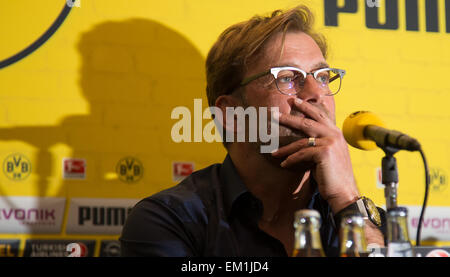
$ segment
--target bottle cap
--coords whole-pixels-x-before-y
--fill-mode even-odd
[[[408,214],[408,209],[405,207],[393,207],[395,208],[391,208],[387,210],[388,215],[393,216],[407,216]]]
[[[318,211],[311,209],[303,209],[295,212],[295,218],[302,217],[315,217],[320,219],[321,217]]]
[[[341,224],[341,226],[350,225],[355,225],[360,227],[364,227],[364,219],[361,213],[356,211],[348,211],[350,212],[345,212],[342,217]]]

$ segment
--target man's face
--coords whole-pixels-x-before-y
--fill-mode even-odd
[[[248,69],[244,78],[266,71],[271,67],[284,66],[293,66],[308,72],[314,71],[328,66],[317,43],[307,34],[300,32],[288,32],[285,36],[284,48],[282,50],[282,35],[281,33],[273,37],[266,45],[258,59],[249,64]],[[244,97],[246,106],[263,107],[278,107],[281,114],[290,114],[300,116],[305,116],[294,107],[294,99],[297,97],[314,105],[326,112],[331,119],[335,122],[335,105],[333,97],[325,95],[324,90],[320,88],[313,76],[309,75],[301,92],[296,95],[291,96],[282,94],[277,89],[273,76],[269,74],[250,83],[245,88]],[[289,128],[280,125],[280,147],[300,138],[305,138],[304,133],[296,132]]]

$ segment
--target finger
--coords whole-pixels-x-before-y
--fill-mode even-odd
[[[290,155],[305,148],[310,147],[317,147],[322,145],[322,139],[313,138],[315,143],[315,145],[310,145],[310,138],[303,138],[282,147],[273,152],[272,151],[272,156],[277,157],[282,157]]]
[[[290,168],[294,166],[298,166],[299,164],[308,163],[316,163],[317,156],[320,154],[321,148],[322,147],[308,147],[300,150],[290,155],[282,162],[281,162],[280,166],[284,168]]]
[[[322,124],[312,119],[304,117],[295,116],[288,114],[279,114],[278,119],[279,124],[284,126],[298,130],[310,137],[322,137],[326,135],[329,131],[327,125]]]
[[[316,121],[320,123],[325,124],[329,126],[334,124],[334,123],[329,114],[326,110],[325,108],[321,108],[306,101],[301,100],[300,98],[296,98],[294,102],[294,106],[306,116],[311,118]]]

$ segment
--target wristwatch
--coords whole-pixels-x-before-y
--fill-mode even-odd
[[[362,215],[364,219],[370,220],[375,226],[380,227],[382,226],[381,216],[376,206],[373,201],[368,198],[363,196],[353,203],[346,207],[340,211],[334,216],[334,220],[337,228],[339,228],[341,219],[344,214],[348,212],[358,212]]]

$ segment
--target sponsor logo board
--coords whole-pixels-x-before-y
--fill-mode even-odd
[[[449,257],[450,255],[449,253],[450,249],[449,247],[445,247],[423,246],[418,246],[420,247],[413,246],[413,248],[414,256],[419,257]],[[369,257],[388,257],[388,247],[374,247],[377,245],[372,245],[371,254],[369,254]]]
[[[18,257],[19,250],[20,240],[0,240],[0,257]]]
[[[438,206],[427,206],[426,208],[422,225],[421,238],[422,241],[426,240],[431,241],[450,241],[450,207]],[[408,209],[408,225],[410,237],[411,240],[415,240],[416,238],[417,229],[421,210],[422,206],[406,206]]]
[[[426,255],[426,257],[450,257],[450,253],[442,249],[436,249],[434,250],[433,250]]]
[[[26,240],[25,248],[23,256],[26,257],[93,257],[95,249],[95,240]]]
[[[63,161],[63,178],[66,179],[85,179],[86,177],[86,160],[84,159],[70,158],[64,158]]]
[[[65,198],[49,197],[36,197],[12,196],[10,197],[0,197],[0,233],[30,233],[34,234],[45,233],[58,233],[61,231],[61,227],[64,214]]]
[[[100,257],[118,257],[121,255],[120,248],[120,242],[116,240],[102,240],[101,243],[100,253]]]
[[[127,217],[132,208],[140,199],[122,199],[92,198],[71,198],[66,230],[66,234],[108,234],[115,235],[120,234]]]
[[[173,177],[173,181],[181,181],[188,176],[193,173],[194,169],[194,163],[192,162],[174,162],[172,163],[173,171],[172,169]]]

